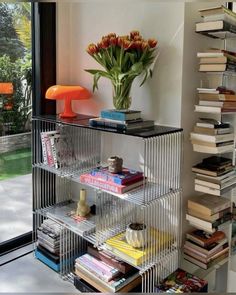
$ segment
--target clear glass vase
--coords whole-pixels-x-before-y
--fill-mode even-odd
[[[132,81],[126,81],[118,83],[112,83],[113,93],[113,104],[115,108],[115,109],[120,110],[127,110],[130,108],[132,100],[130,95],[130,91],[132,86],[133,79]]]

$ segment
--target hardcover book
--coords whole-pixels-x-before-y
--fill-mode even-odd
[[[119,257],[130,263],[134,265],[139,265],[145,261],[147,257],[147,255],[156,255],[157,253],[157,249],[163,249],[163,251],[167,244],[171,243],[171,242],[173,238],[171,234],[151,228],[151,237],[152,235],[151,241],[153,241],[153,243],[151,243],[144,249],[135,248],[128,244],[125,237],[125,232],[117,235],[107,240],[105,244],[107,250],[111,251],[113,253]]]
[[[80,175],[80,182],[83,183],[90,185],[112,192],[119,194],[122,194],[127,192],[131,190],[139,187],[143,185],[143,180],[135,181],[126,185],[121,185],[114,183],[110,181],[106,181],[98,178],[95,176],[90,175],[92,174],[86,173],[88,174],[84,174]]]
[[[93,256],[116,268],[121,272],[125,274],[126,273],[132,269],[132,266],[125,262],[121,260],[119,260],[114,256],[111,255],[107,253],[103,250],[100,250],[100,251],[93,247],[89,246],[88,247],[87,252]]]
[[[194,242],[203,247],[209,247],[209,246],[218,242],[226,237],[225,233],[222,231],[218,231],[212,234],[210,234],[202,230],[196,229],[186,234],[186,238],[189,240]]]
[[[193,199],[188,200],[188,208],[202,213],[205,214],[211,215],[223,210],[231,206],[231,201],[226,198],[222,197],[215,196],[211,195],[203,194],[205,195],[198,196]]]
[[[99,168],[91,169],[93,170],[89,173],[93,176],[103,180],[106,181],[112,182],[120,185],[124,185],[135,181],[139,181],[143,179],[143,173],[139,171],[133,170],[127,168],[123,168],[121,173],[113,173],[109,172],[108,167],[97,167]]]
[[[140,119],[141,117],[141,111],[131,110],[121,110],[110,109],[106,110],[102,110],[101,113],[101,118],[116,120],[121,121],[131,120]]]

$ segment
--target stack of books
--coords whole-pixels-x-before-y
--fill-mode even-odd
[[[201,112],[214,113],[223,113],[223,112],[227,113],[236,112],[236,97],[235,92],[229,89],[227,89],[223,87],[219,87],[214,89],[206,88],[197,88],[198,92],[199,104],[195,106],[195,111]]]
[[[232,219],[231,206],[231,202],[227,198],[204,194],[205,195],[198,196],[193,199],[188,200],[188,211],[186,215],[186,218],[192,226],[203,230],[209,233],[213,233],[217,230],[220,225]]]
[[[192,171],[196,173],[195,180],[195,190],[201,192],[219,196],[226,192],[227,190],[231,189],[235,186],[236,182],[236,176],[234,168],[232,165],[232,160],[224,157],[215,156],[211,156],[202,160],[202,162],[192,167]]]
[[[195,293],[201,292],[199,293],[207,292],[208,290],[208,283],[205,279],[201,279],[179,268],[175,271],[175,272],[171,274],[160,283],[155,289],[155,293]]]
[[[186,241],[184,245],[184,258],[189,261],[195,264],[204,269],[207,269],[215,264],[228,257],[229,253],[229,248],[228,241],[226,237],[224,232],[220,231],[210,234],[202,230],[195,230],[186,234]]]
[[[141,284],[141,277],[137,269],[131,266],[126,263],[120,261],[103,251],[99,251],[89,246],[88,249],[88,253],[85,254],[79,257],[75,260],[75,273],[78,277],[82,279],[94,287],[101,292],[127,292],[131,290],[137,286]]]
[[[199,62],[199,71],[202,72],[218,72],[231,71],[235,72],[236,70],[236,53],[234,52],[218,49],[216,49],[212,48],[214,49],[209,49],[206,51],[197,53],[197,57],[200,59]]]
[[[236,14],[232,11],[224,6],[218,6],[214,7],[201,9],[199,11],[203,21],[196,24],[196,32],[200,32],[210,36],[213,37],[220,38],[231,37],[235,37],[236,27]]]
[[[108,167],[98,167],[91,170],[90,173],[87,173],[80,175],[80,182],[86,184],[100,188],[111,192],[119,194],[123,194],[131,190],[139,187],[144,184],[144,180],[143,173],[139,171],[133,170],[127,168],[123,168],[121,173],[116,173],[116,174],[109,172]]]
[[[141,111],[131,110],[122,110],[109,109],[105,110],[102,110],[100,116],[101,117],[89,119],[89,122],[90,126],[94,127],[98,127],[111,129],[119,131],[130,131],[147,128],[150,128],[154,126],[154,121],[152,120],[143,120],[141,117]]]
[[[192,132],[190,136],[191,142],[193,145],[193,150],[197,152],[207,153],[216,154],[222,153],[229,152],[233,151],[234,145],[234,133],[223,134],[215,135],[211,135],[200,133]]]
[[[56,271],[59,271],[60,267],[60,257],[59,253],[60,249],[60,227],[58,224],[53,221],[49,219],[45,219],[42,224],[37,230],[37,247],[35,251],[35,256],[40,260],[50,267]]]

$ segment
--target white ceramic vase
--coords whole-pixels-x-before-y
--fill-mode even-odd
[[[140,248],[145,246],[147,242],[147,229],[145,225],[143,225],[143,229],[139,229],[139,230],[132,229],[132,225],[135,225],[131,223],[131,224],[128,225],[126,231],[126,239],[127,243],[131,245],[132,247],[136,248]]]

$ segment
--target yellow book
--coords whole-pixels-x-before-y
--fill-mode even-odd
[[[148,247],[142,248],[135,248],[128,244],[125,237],[125,232],[117,235],[107,240],[105,245],[108,250],[112,252],[116,255],[130,263],[137,266],[144,262],[148,257],[148,255],[156,255],[158,251],[163,250],[173,240],[173,236],[169,233],[164,232],[153,228],[150,228],[150,241],[147,246]]]

